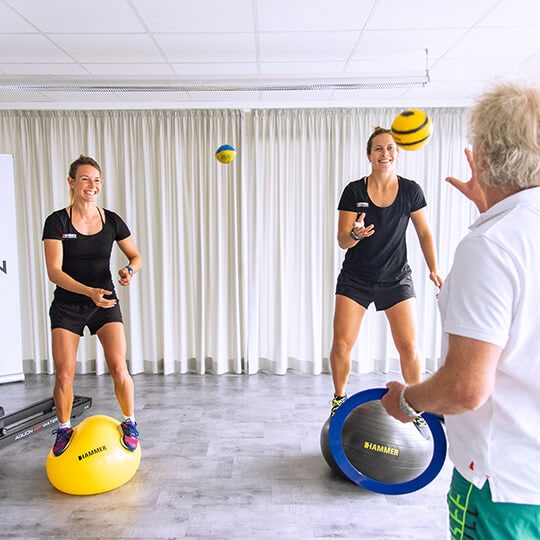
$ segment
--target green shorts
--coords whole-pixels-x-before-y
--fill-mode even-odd
[[[497,503],[492,501],[490,488],[487,481],[481,491],[464,478],[458,471],[454,469],[449,493],[447,499],[449,510],[449,523],[452,540],[538,540],[540,536],[540,505],[532,505],[508,503]]]

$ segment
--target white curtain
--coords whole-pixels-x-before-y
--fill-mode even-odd
[[[328,370],[328,355],[331,343],[335,280],[344,254],[337,245],[337,204],[345,184],[370,172],[364,146],[374,126],[389,126],[398,109],[285,109],[263,110],[0,111],[0,153],[14,154],[20,270],[24,368],[27,373],[53,372],[48,313],[53,290],[45,271],[41,238],[43,221],[49,213],[67,204],[67,168],[81,152],[95,157],[102,166],[104,184],[101,203],[125,218],[144,259],[144,267],[127,290],[118,286],[128,340],[128,360],[132,373],[255,373],[262,370],[283,374],[289,369],[317,374]],[[475,215],[473,207],[443,181],[448,174],[466,179],[468,172],[463,150],[466,144],[462,109],[426,109],[435,126],[432,141],[420,151],[402,152],[397,172],[422,184],[428,203],[428,213],[437,245],[441,274],[447,274],[455,247]],[[420,344],[429,370],[437,368],[440,332],[434,288],[430,283],[412,225],[409,234],[409,257],[416,285]],[[369,310],[353,354],[354,372],[397,370],[397,356],[384,315]],[[79,373],[106,372],[103,354],[95,338],[84,336],[76,365]],[[238,149],[237,159],[226,166],[213,157],[217,147],[226,142]],[[113,273],[126,263],[115,249],[112,264]]]

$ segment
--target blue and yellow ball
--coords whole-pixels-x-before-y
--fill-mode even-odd
[[[430,118],[424,111],[417,109],[408,109],[401,112],[394,120],[391,127],[391,133],[397,145],[405,150],[416,150],[428,143],[432,135],[432,122]]]
[[[228,144],[224,144],[219,147],[216,151],[215,155],[216,159],[222,163],[226,164],[232,162],[236,155],[236,150],[233,146]]]
[[[74,427],[72,438],[66,450],[59,456],[55,456],[51,450],[46,461],[46,471],[50,482],[58,490],[65,493],[75,495],[91,495],[106,492],[119,487],[128,482],[137,472],[141,458],[141,448],[140,443],[134,452],[127,450],[120,441],[121,435],[119,427],[120,423],[111,417],[103,415],[95,415],[87,418]]]

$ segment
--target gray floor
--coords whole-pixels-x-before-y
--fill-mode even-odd
[[[189,538],[214,539],[253,538],[305,539],[316,538],[400,539],[447,539],[446,495],[451,469],[448,460],[437,478],[423,489],[411,494],[388,496],[367,491],[334,475],[321,455],[319,441],[321,427],[327,415],[332,383],[328,375],[314,376],[290,373],[285,376],[262,374],[249,376],[141,375],[134,376],[137,393],[137,417],[142,437],[142,460],[137,473],[128,483],[110,492],[88,496],[77,496],[60,493],[48,482],[44,463],[53,441],[49,429],[0,450],[0,537],[21,538]],[[51,395],[52,376],[28,376],[25,382],[0,385],[0,403],[8,414]],[[94,413],[120,417],[109,376],[85,375],[76,377],[76,395],[93,397],[93,407],[74,423]],[[349,393],[381,385],[387,380],[398,378],[395,374],[381,375],[355,375],[350,379]]]

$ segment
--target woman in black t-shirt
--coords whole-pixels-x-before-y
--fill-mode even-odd
[[[81,156],[70,165],[68,180],[71,197],[70,206],[54,212],[45,221],[43,237],[46,265],[49,278],[56,286],[50,312],[52,335],[52,350],[55,367],[54,399],[59,425],[53,432],[57,437],[52,451],[57,457],[67,448],[73,432],[70,422],[74,394],[73,387],[78,346],[86,325],[101,342],[108,367],[114,382],[115,392],[124,417],[119,427],[121,443],[129,450],[136,451],[139,436],[134,415],[134,384],[126,365],[126,341],[122,317],[110,270],[110,257],[115,241],[128,259],[127,265],[119,270],[119,283],[123,286],[129,286],[133,275],[142,267],[142,260],[128,227],[118,215],[97,205],[97,200],[102,188],[101,170],[97,162],[90,157]]]
[[[375,303],[376,309],[385,311],[400,358],[401,371],[405,382],[411,384],[421,380],[421,358],[417,345],[414,306],[415,295],[410,268],[407,261],[406,231],[410,218],[414,225],[429,272],[429,277],[439,289],[443,279],[438,275],[434,243],[425,212],[426,202],[421,187],[415,182],[398,176],[394,173],[399,151],[388,129],[376,128],[367,142],[367,155],[372,167],[371,175],[346,185],[339,204],[338,245],[347,251],[337,282],[334,321],[334,335],[330,357],[334,387],[331,415],[347,398],[345,391],[351,367],[350,355],[357,338],[363,317],[371,302]]]

